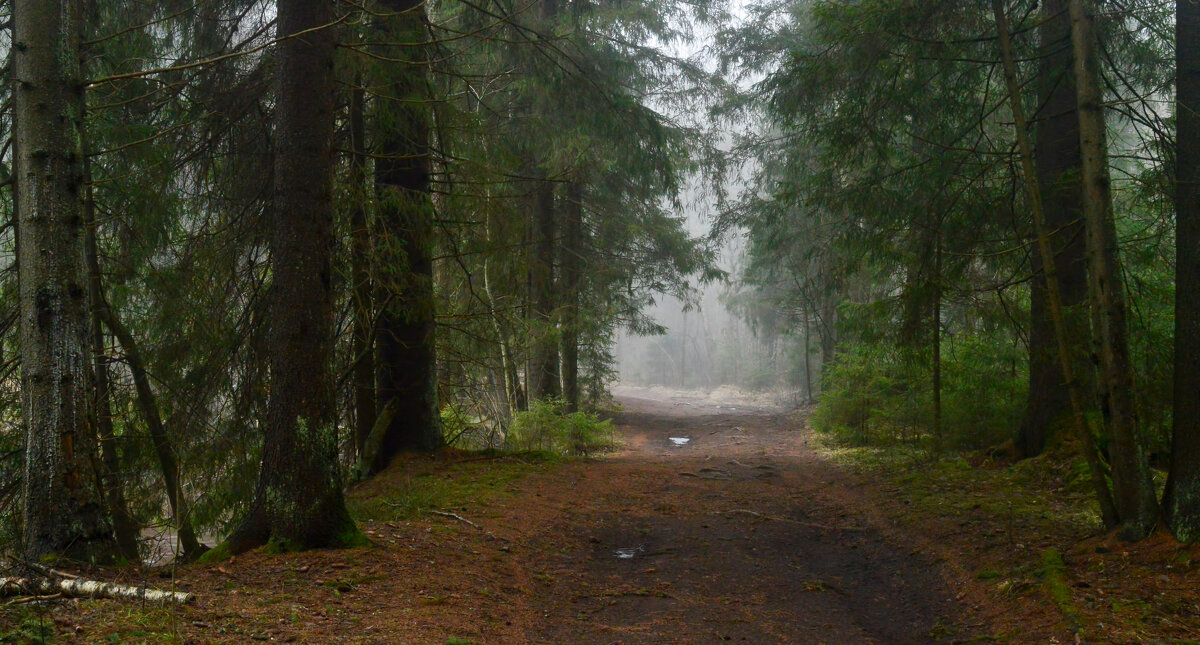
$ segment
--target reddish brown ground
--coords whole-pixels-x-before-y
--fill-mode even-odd
[[[1082,612],[1068,620],[1040,588],[1034,572],[1018,584],[978,575],[984,567],[997,567],[1006,579],[1027,560],[1032,547],[979,537],[1015,529],[996,517],[905,515],[907,492],[889,481],[840,469],[812,450],[802,415],[718,404],[698,396],[651,400],[643,393],[624,391],[616,430],[623,449],[604,457],[531,468],[532,474],[501,483],[499,492],[447,510],[479,526],[429,513],[410,521],[378,521],[362,525],[376,547],[286,555],[251,554],[219,565],[190,566],[154,574],[148,584],[192,590],[200,599],[186,608],[152,609],[111,601],[69,601],[40,610],[67,642],[158,642],[241,643],[255,640],[315,643],[928,643],[1002,639],[1011,642],[1075,642],[1072,620],[1089,633],[1101,633],[1106,607],[1085,601],[1111,585],[1108,598],[1126,598],[1131,584],[1192,589],[1176,594],[1185,609],[1196,596],[1196,571],[1180,564],[1177,546],[1167,555],[1110,550],[1088,541],[1067,549],[1070,581]],[[406,462],[352,493],[355,499],[379,498],[411,481],[411,472],[450,473],[451,465],[426,458]],[[1139,574],[1159,556],[1177,565],[1160,579],[1120,582],[1095,572],[1124,567]],[[1157,637],[1112,642],[1180,642],[1194,626],[1183,617]],[[688,437],[689,444],[676,448],[669,437]]]

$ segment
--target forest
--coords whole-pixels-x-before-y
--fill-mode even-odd
[[[1200,632],[1200,322],[1200,4],[1192,0],[174,0],[0,0],[0,551],[0,642],[694,642],[716,637],[764,642],[1195,642]]]

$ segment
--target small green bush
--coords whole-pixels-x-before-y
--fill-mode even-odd
[[[855,446],[881,446],[929,441],[934,428],[932,380],[932,355],[928,348],[899,348],[880,342],[848,345],[825,370],[822,379],[823,392],[810,420],[815,428],[842,443]],[[942,349],[942,415],[943,447],[971,449],[999,444],[1015,434],[1024,410],[1027,384],[1024,358],[1010,342],[986,336],[961,334],[944,339]]]
[[[557,399],[531,402],[530,409],[514,416],[505,439],[505,447],[510,450],[551,452],[562,455],[587,455],[612,445],[611,420],[600,420],[597,414],[586,412],[565,413],[565,403]]]
[[[898,350],[863,344],[851,345],[826,367],[822,379],[822,393],[819,406],[815,409],[811,419],[814,428],[831,435],[840,442],[858,446],[873,445],[887,445],[916,440],[922,427],[927,427],[932,417],[929,393],[930,389],[928,370],[909,353],[903,356]]]

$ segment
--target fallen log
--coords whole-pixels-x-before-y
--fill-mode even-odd
[[[6,577],[0,579],[0,597],[9,596],[49,596],[58,594],[67,597],[105,598],[142,600],[148,602],[188,604],[196,599],[193,593],[167,591],[134,586],[79,579],[67,579],[55,580]]]

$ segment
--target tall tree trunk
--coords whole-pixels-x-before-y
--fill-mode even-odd
[[[338,466],[338,443],[330,362],[333,343],[331,264],[333,237],[332,183],[334,104],[333,56],[334,52],[333,3],[328,0],[277,0],[277,26],[281,37],[304,32],[303,36],[282,39],[276,46],[278,92],[271,246],[272,291],[270,296],[269,363],[271,378],[261,470],[250,511],[228,542],[229,550],[235,553],[272,541],[291,549],[323,547],[339,544],[355,527],[344,505]]]
[[[531,399],[544,399],[556,397],[559,393],[558,364],[558,344],[554,327],[554,251],[556,231],[554,200],[554,184],[546,179],[538,180],[535,188],[533,220],[533,255],[530,262],[530,295],[534,338],[529,379],[532,386]]]
[[[1067,0],[1045,0],[1042,11],[1044,20],[1039,29],[1041,44],[1037,82],[1040,108],[1036,126],[1035,160],[1049,244],[1055,261],[1060,295],[1074,369],[1085,401],[1090,400],[1086,344],[1089,337],[1087,310],[1087,273],[1084,226],[1080,211],[1081,203],[1079,129],[1070,39],[1071,25],[1067,10]],[[1071,415],[1068,389],[1059,359],[1047,298],[1046,278],[1041,255],[1034,249],[1030,254],[1032,268],[1029,349],[1029,384],[1026,410],[1015,444],[1024,457],[1038,456],[1057,431],[1070,425]]]
[[[1038,250],[1044,269],[1047,301],[1061,369],[1065,379],[1075,434],[1081,444],[1105,527],[1114,528],[1121,521],[1107,480],[1107,474],[1096,446],[1094,436],[1086,418],[1079,384],[1073,373],[1074,363],[1070,353],[1071,346],[1059,291],[1057,268],[1045,222],[1040,183],[1034,166],[1035,161],[1022,102],[1011,41],[1011,32],[1002,0],[992,0],[1009,102],[1014,121],[1024,184],[1028,195]]]
[[[556,306],[554,265],[557,228],[555,208],[555,184],[548,178],[549,168],[544,165],[536,172],[540,177],[534,185],[532,233],[532,257],[530,263],[530,298],[534,338],[528,379],[531,385],[530,399],[546,399],[560,396],[559,343],[554,316]],[[537,29],[542,39],[554,39],[559,11],[559,0],[541,0],[539,7],[539,23]],[[543,117],[549,115],[553,109],[544,98],[534,103],[542,109]],[[545,154],[545,150],[535,150],[534,154]]]
[[[580,405],[579,370],[580,293],[583,271],[583,185],[576,179],[568,184],[564,208],[564,225],[562,266],[563,270],[563,290],[562,370],[563,395],[569,412],[578,411]]]
[[[177,457],[161,415],[138,345],[132,334],[121,322],[116,314],[104,299],[102,285],[98,285],[97,314],[123,348],[127,364],[133,377],[138,404],[147,428],[163,477],[168,501],[176,527],[179,543],[183,550],[181,559],[188,561],[196,559],[207,550],[198,540],[190,518],[187,501],[181,487]]]
[[[13,64],[15,171],[17,212],[22,410],[25,427],[24,517],[23,555],[34,561],[45,555],[68,552],[85,557],[110,553],[114,543],[93,489],[90,459],[93,446],[87,411],[92,372],[88,362],[89,314],[84,249],[83,179],[80,114],[77,108],[84,86],[79,67],[79,4],[71,1],[13,0]]]
[[[435,308],[432,255],[434,210],[430,190],[431,159],[430,154],[431,118],[428,91],[428,65],[425,48],[419,45],[427,41],[426,10],[423,0],[385,0],[380,2],[375,54],[390,62],[376,66],[373,85],[385,99],[376,102],[375,128],[378,147],[375,166],[378,212],[375,273],[379,298],[376,333],[379,405],[386,405],[395,398],[397,411],[385,433],[379,453],[372,459],[371,473],[382,471],[398,453],[407,450],[435,450],[443,444],[438,409],[435,340]]]
[[[1086,230],[1090,291],[1096,326],[1096,347],[1099,369],[1098,392],[1109,438],[1109,451],[1114,500],[1121,524],[1121,537],[1132,540],[1144,538],[1154,526],[1158,518],[1157,502],[1135,415],[1133,395],[1134,382],[1128,342],[1127,313],[1118,256],[1118,243],[1112,207],[1107,159],[1107,141],[1094,16],[1083,0],[1069,0],[1082,158],[1082,201]]]
[[[371,291],[370,261],[371,255],[368,216],[368,182],[366,158],[364,95],[359,78],[350,94],[351,178],[353,188],[350,218],[353,334],[352,347],[354,364],[353,373],[353,389],[355,416],[355,437],[357,454],[361,457],[364,445],[374,424],[376,415],[375,385],[376,371],[374,358],[373,333],[374,318]]]
[[[1196,296],[1200,291],[1200,112],[1200,5],[1192,0],[1177,0],[1176,27],[1177,132],[1176,149],[1176,296],[1175,329],[1174,419],[1171,465],[1164,507],[1167,524],[1174,535],[1183,542],[1200,541],[1200,300]]]

